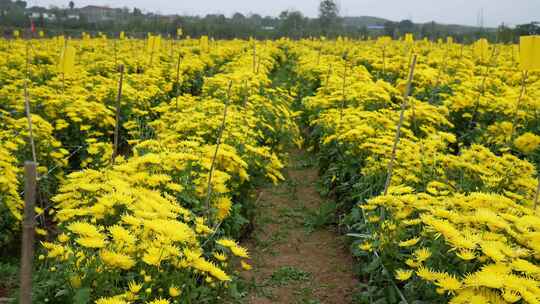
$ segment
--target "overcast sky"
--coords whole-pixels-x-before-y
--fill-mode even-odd
[[[364,15],[382,17],[397,21],[404,19],[411,19],[415,22],[423,22],[434,21],[444,23],[451,23],[477,25],[479,13],[483,11],[484,26],[495,26],[504,23],[513,25],[533,21],[540,21],[540,0],[337,0],[341,8],[341,14],[345,16],[359,16]],[[165,0],[73,0],[78,8],[87,4],[99,5],[105,5],[113,7],[138,7],[146,11],[159,12],[163,14],[175,14],[204,15],[214,13],[220,13],[230,15],[235,12],[240,12],[244,14],[255,13],[276,16],[282,11],[288,9],[300,10],[306,15],[313,17],[317,15],[318,0],[298,0],[292,1],[280,0]],[[29,5],[50,6],[48,5],[67,6],[68,0],[28,0]]]

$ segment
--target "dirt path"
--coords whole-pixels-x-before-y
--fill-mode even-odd
[[[316,189],[317,171],[309,157],[301,151],[291,153],[290,167],[285,171],[287,180],[280,185],[262,189],[258,212],[255,222],[255,230],[251,239],[244,244],[249,248],[253,262],[253,269],[243,274],[244,279],[250,286],[250,291],[244,302],[251,304],[276,303],[305,303],[314,304],[318,303],[341,304],[351,303],[352,294],[357,282],[354,275],[351,255],[339,234],[333,231],[332,227],[324,225],[333,215],[332,203],[326,203],[319,195]]]

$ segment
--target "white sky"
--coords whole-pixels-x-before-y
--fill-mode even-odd
[[[503,22],[512,25],[534,21],[540,21],[540,0],[337,0],[341,8],[341,14],[345,16],[359,16],[364,15],[382,17],[397,21],[410,18],[415,22],[423,22],[434,21],[442,23],[452,23],[472,25],[477,25],[479,13],[483,10],[484,26],[497,26]],[[204,15],[214,13],[220,13],[230,15],[235,12],[240,12],[244,14],[255,13],[276,16],[282,11],[288,9],[300,10],[306,15],[313,17],[317,15],[318,0],[298,0],[294,1],[278,0],[188,0],[74,0],[76,7],[92,4],[97,5],[105,5],[113,7],[137,7],[146,11],[159,12],[163,14],[175,14]],[[31,5],[48,6],[52,4],[66,7],[70,0],[26,0]]]

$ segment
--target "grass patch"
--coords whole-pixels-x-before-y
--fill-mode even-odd
[[[280,268],[273,273],[270,278],[270,283],[274,285],[281,286],[291,282],[304,282],[310,279],[311,275],[310,273],[290,266],[285,266]]]
[[[311,232],[324,227],[335,223],[335,215],[337,208],[336,202],[326,202],[322,204],[317,208],[312,210],[307,208],[306,215],[304,219],[304,223],[306,228]]]

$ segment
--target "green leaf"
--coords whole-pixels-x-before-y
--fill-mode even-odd
[[[375,271],[380,265],[380,261],[377,257],[370,262],[370,263],[365,269],[365,270],[367,273]]]
[[[73,298],[73,303],[76,304],[88,304],[90,301],[90,292],[91,292],[90,288],[80,288],[82,289],[78,289]]]
[[[60,290],[56,292],[55,297],[58,298],[66,295],[70,292],[66,289],[60,289]],[[53,286],[54,286],[55,281],[54,283],[54,281],[49,281],[50,285]]]

